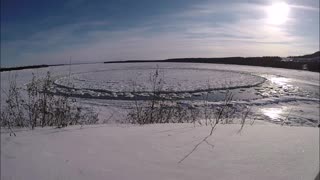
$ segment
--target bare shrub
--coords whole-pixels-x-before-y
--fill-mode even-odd
[[[134,100],[134,106],[130,112],[128,113],[127,118],[129,123],[138,124],[166,123],[180,123],[187,122],[195,124],[197,123],[201,125],[203,124],[202,117],[205,121],[205,125],[210,125],[214,128],[223,119],[225,123],[232,123],[236,109],[233,106],[231,102],[234,95],[228,91],[227,91],[224,102],[221,106],[217,107],[212,107],[208,102],[209,96],[207,92],[203,101],[204,106],[201,108],[195,107],[191,105],[187,106],[183,106],[183,103],[181,103],[171,100],[167,93],[163,93],[163,88],[164,80],[160,76],[158,67],[150,76],[149,80],[152,91],[150,99],[144,101]],[[137,94],[135,87],[136,87],[136,82],[132,80],[133,93]],[[209,84],[207,88],[210,88]]]
[[[1,106],[1,111],[2,109],[1,116],[1,126],[5,127],[5,126],[10,128],[13,127],[23,127],[27,125],[26,122],[25,114],[24,113],[22,104],[24,104],[24,101],[20,93],[21,89],[17,85],[16,81],[17,75],[14,75],[13,80],[11,76],[9,78],[9,88],[8,92],[7,92],[2,89],[3,91],[7,97],[5,101],[6,105],[7,106]]]
[[[37,121],[40,115],[39,111],[40,107],[40,95],[39,91],[40,91],[38,87],[36,78],[34,74],[32,72],[32,80],[27,86],[27,92],[28,94],[26,103],[24,104],[28,115],[30,125],[32,129],[37,126]]]
[[[157,66],[154,72],[150,74],[149,81],[151,89],[151,95],[149,99],[145,101],[138,101],[136,95],[134,101],[134,105],[131,111],[128,113],[127,118],[129,123],[138,124],[142,124],[165,123],[180,123],[184,122],[188,119],[190,119],[188,108],[182,106],[171,99],[168,93],[163,92],[163,88],[164,80],[161,76],[161,72]],[[195,122],[197,116],[198,115],[194,113],[199,109],[193,109],[191,115]],[[136,82],[132,80],[133,93],[137,94],[135,87],[136,87]]]
[[[251,111],[251,108],[250,107],[246,107],[246,109],[243,114],[241,118],[240,125],[241,123],[241,126],[238,132],[239,134],[241,132],[245,124],[245,122],[248,116]]]
[[[76,123],[74,123],[71,125],[76,124],[81,124],[81,126],[86,125],[93,124],[97,124],[99,119],[98,118],[98,114],[91,108],[87,108],[85,112],[87,113],[81,113],[81,108],[79,107],[77,107],[77,112],[78,112],[74,118],[76,121],[77,119]]]
[[[49,71],[44,79],[38,79],[34,74],[30,83],[28,84],[26,89],[27,93],[26,100],[22,97],[21,93],[23,89],[17,86],[16,82],[16,78],[10,81],[9,91],[8,91],[5,105],[1,107],[1,126],[10,128],[15,127],[30,127],[33,129],[38,126],[44,127],[45,126],[55,126],[59,128],[65,127],[69,125],[83,124],[93,124],[98,122],[98,115],[91,109],[86,109],[86,111],[82,111],[82,109],[77,103],[75,99],[67,95],[56,95],[51,92],[53,85],[53,80]]]
[[[194,107],[190,107],[189,109],[191,122],[194,124],[194,127],[198,121],[199,124],[202,124],[200,120],[199,119],[200,112],[199,108]]]
[[[167,109],[165,104],[164,97],[161,96],[161,92],[163,87],[163,80],[160,76],[159,68],[157,67],[154,73],[151,73],[149,77],[149,82],[152,90],[150,99],[145,102],[140,102],[136,99],[135,99],[133,111],[129,112],[127,117],[130,123],[144,124],[161,123],[168,121],[168,117],[166,117],[166,118],[162,115],[167,114],[171,115],[173,113]],[[132,85],[133,89],[133,93],[137,93],[135,88],[136,84],[133,80]]]
[[[1,122],[1,126],[3,127],[7,127],[8,128],[10,132],[9,135],[12,136],[10,135],[16,136],[16,135],[12,129],[12,125],[10,121],[8,121],[6,120],[8,120],[8,113],[6,113],[2,111],[1,114],[0,118]],[[7,121],[6,123],[3,121]]]

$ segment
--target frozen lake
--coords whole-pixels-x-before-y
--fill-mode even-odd
[[[279,123],[285,118],[289,119],[288,125],[295,125],[316,126],[319,120],[319,73],[304,71],[276,68],[215,64],[177,63],[137,63],[115,64],[99,64],[90,64],[52,67],[32,70],[26,70],[1,73],[2,98],[6,95],[2,93],[8,88],[8,80],[17,74],[17,82],[23,87],[30,81],[33,73],[38,76],[43,76],[47,71],[51,72],[55,80],[55,86],[52,91],[58,94],[72,93],[71,95],[78,98],[83,105],[95,107],[100,113],[101,119],[109,115],[110,111],[123,112],[123,109],[129,108],[133,100],[145,100],[152,95],[152,84],[149,79],[157,72],[159,78],[162,81],[161,92],[166,95],[167,99],[180,101],[201,107],[201,103],[206,96],[211,104],[219,104],[223,100],[226,91],[232,92],[234,96],[233,102],[240,110],[246,106],[252,106],[254,111],[252,115],[258,119]]]

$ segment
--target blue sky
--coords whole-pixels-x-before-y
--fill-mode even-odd
[[[73,62],[90,62],[114,60],[143,59],[161,59],[181,57],[211,57],[234,56],[269,56],[273,55],[284,56],[311,53],[319,50],[319,0],[288,0],[284,1],[290,8],[286,22],[281,24],[273,24],[267,21],[268,15],[268,7],[280,1],[274,0],[164,0],[159,1],[151,0],[53,0],[49,1],[39,0],[1,0],[1,60],[2,66],[11,66],[37,64],[45,64],[68,63],[71,56]]]

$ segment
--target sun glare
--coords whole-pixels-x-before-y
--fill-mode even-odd
[[[287,21],[290,9],[289,5],[287,3],[283,2],[276,2],[278,3],[273,3],[273,4],[267,7],[268,21],[268,23],[276,25],[280,25],[285,23]]]

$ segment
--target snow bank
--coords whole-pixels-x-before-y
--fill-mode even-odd
[[[17,133],[17,137],[11,137],[7,134],[2,132],[1,137],[1,179],[5,180],[12,179],[18,180],[23,179],[39,180],[44,179],[75,179],[79,180],[96,179],[130,180],[153,179],[197,179],[201,180],[216,179],[260,179],[271,180],[290,179],[314,179],[319,169],[319,129],[307,127],[287,127],[263,123],[245,127],[241,134],[237,134],[240,125],[219,125],[212,135],[208,140],[214,147],[204,143],[190,156],[180,164],[178,162],[200,141],[209,133],[209,127],[194,127],[190,124],[170,124],[139,126],[102,125],[96,126],[86,126],[82,129],[76,126],[63,129],[53,129],[47,128],[30,131],[22,131]]]

